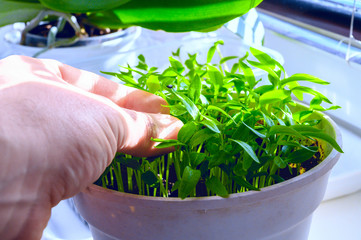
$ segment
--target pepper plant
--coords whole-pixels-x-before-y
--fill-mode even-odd
[[[168,103],[171,115],[178,117],[184,124],[175,140],[152,139],[158,143],[157,148],[174,147],[175,151],[163,156],[148,158],[139,158],[119,153],[97,182],[99,185],[124,192],[150,196],[175,197],[183,198],[215,195],[226,197],[230,194],[259,189],[288,179],[301,174],[319,163],[324,157],[322,141],[329,144],[338,151],[342,152],[341,148],[331,136],[323,132],[318,126],[321,120],[310,117],[314,111],[322,111],[335,109],[339,106],[323,107],[324,103],[332,104],[328,98],[311,88],[299,84],[304,81],[325,85],[329,83],[308,74],[295,74],[288,77],[282,65],[265,53],[254,48],[249,49],[255,60],[251,60],[249,52],[241,58],[234,56],[222,57],[217,64],[212,63],[212,59],[222,41],[217,41],[208,51],[206,63],[198,63],[197,54],[188,54],[188,58],[183,62],[180,58],[180,49],[169,58],[170,66],[163,71],[147,65],[144,56],[140,54],[138,66],[133,67],[127,66],[119,73],[106,73],[117,77],[127,85],[148,91],[164,98]],[[308,108],[298,111],[292,111],[297,104],[294,99],[303,100],[303,94],[309,94],[314,97]],[[267,84],[254,74],[256,68],[267,72]]]

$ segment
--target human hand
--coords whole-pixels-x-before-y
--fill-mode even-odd
[[[160,155],[173,149],[156,149],[150,138],[175,138],[182,124],[179,120],[163,113],[167,113],[164,100],[152,94],[123,86],[94,74],[65,65],[53,60],[41,60],[20,56],[11,56],[0,61],[0,239],[40,239],[51,213],[51,208],[61,200],[71,197],[95,181],[109,164],[117,151],[138,156]]]

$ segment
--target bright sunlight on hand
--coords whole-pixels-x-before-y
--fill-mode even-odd
[[[123,86],[92,73],[84,71],[65,65],[53,60],[42,60],[19,56],[11,56],[0,61],[0,217],[0,239],[40,239],[43,230],[50,216],[51,208],[61,200],[71,197],[95,181],[109,164],[117,151],[138,156],[149,156],[163,154],[173,149],[156,149],[150,138],[176,138],[178,131],[182,125],[180,121],[168,115],[165,100],[149,93]]]

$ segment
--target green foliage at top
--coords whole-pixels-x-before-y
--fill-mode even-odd
[[[34,18],[40,11],[44,9],[44,8],[39,2],[35,1],[26,1],[20,2],[14,1],[0,0],[0,27],[6,25],[11,24],[17,22],[25,22],[30,20]]]
[[[139,26],[155,30],[159,29],[171,32],[200,31],[207,31],[219,27],[230,20],[246,13],[252,8],[256,7],[263,0],[175,0],[171,1],[165,0],[93,0],[91,1],[79,0],[0,0],[0,27],[15,22],[24,22],[29,21],[37,15],[41,10],[48,9],[65,13],[84,13],[88,15],[88,22],[100,27],[121,28],[132,26]],[[1,17],[2,16],[7,16],[7,18]]]
[[[288,78],[282,65],[262,51],[251,47],[250,52],[256,60],[250,60],[248,54],[241,58],[234,56],[221,58],[220,62],[216,64],[212,63],[212,59],[222,41],[218,41],[209,50],[206,63],[198,63],[196,54],[189,54],[185,62],[179,59],[179,50],[169,58],[170,66],[162,71],[147,65],[143,55],[139,55],[139,64],[134,68],[126,67],[119,73],[107,73],[117,77],[127,85],[148,91],[162,97],[168,102],[171,115],[179,118],[184,124],[175,140],[152,139],[159,143],[158,148],[174,146],[176,150],[168,155],[150,159],[144,158],[135,160],[130,156],[118,154],[113,163],[102,176],[103,185],[112,188],[120,189],[125,192],[166,197],[170,195],[185,198],[189,196],[205,196],[218,195],[226,198],[227,194],[262,188],[298,175],[311,168],[309,164],[317,165],[323,158],[322,142],[326,142],[340,152],[343,152],[333,137],[325,133],[318,126],[320,119],[309,118],[314,110],[327,110],[320,104],[332,102],[325,96],[309,87],[299,85],[304,81],[324,85],[329,83],[308,74],[295,74]],[[296,105],[293,97],[301,99],[305,93],[313,96],[310,107],[296,112],[291,111]],[[263,83],[254,73],[257,68],[265,71],[269,82]],[[145,177],[152,180],[148,182],[140,181]],[[328,110],[339,108],[332,105]],[[134,160],[139,164],[134,167]],[[131,167],[127,162],[133,162]]]

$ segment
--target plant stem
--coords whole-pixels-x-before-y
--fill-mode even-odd
[[[133,191],[133,181],[132,183],[133,170],[131,168],[127,168],[127,172],[128,186],[128,191],[131,192]]]
[[[119,190],[117,191],[124,192],[124,187],[122,177],[121,171],[121,167],[120,163],[117,162],[114,168],[114,172],[117,183],[118,189]]]
[[[178,154],[180,154],[179,151],[181,150],[178,150],[173,153],[174,155],[174,165],[177,178],[177,180],[181,180],[180,164],[180,160]]]

